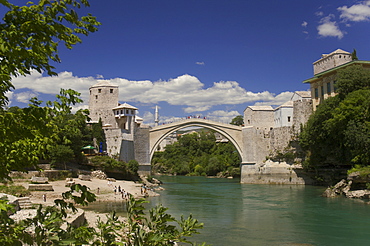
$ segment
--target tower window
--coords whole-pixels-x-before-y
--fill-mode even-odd
[[[98,99],[98,95],[96,95],[95,98]]]
[[[101,89],[98,89],[98,93],[101,93]]]
[[[288,122],[290,122],[291,121],[291,117],[289,115],[287,118]]]
[[[113,89],[110,89],[110,93],[113,93]]]

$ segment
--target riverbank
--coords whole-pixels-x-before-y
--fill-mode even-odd
[[[121,180],[117,180],[109,183],[105,180],[94,178],[90,181],[77,179],[73,179],[76,184],[80,184],[89,187],[90,191],[96,195],[96,202],[107,202],[126,201],[119,192],[114,193],[114,187],[119,187],[126,192],[132,195],[136,198],[140,198],[144,197],[141,192],[141,188],[142,184],[136,183],[132,181]],[[54,206],[54,199],[62,199],[62,193],[70,190],[70,188],[66,186],[66,180],[59,180],[57,181],[49,181],[48,184],[52,185],[54,191],[31,191],[30,200],[33,205],[40,204],[44,206]],[[107,214],[103,213],[97,213],[93,211],[89,211],[85,210],[85,217],[88,223],[93,226],[99,217],[103,220],[105,220]],[[21,185],[28,189],[30,183],[22,181],[17,181],[13,184],[17,185]],[[152,197],[155,196],[159,196],[159,194],[152,190],[148,190],[146,197],[148,196]],[[44,201],[44,195],[47,198]]]

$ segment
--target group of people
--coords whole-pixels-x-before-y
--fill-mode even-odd
[[[198,116],[194,115],[189,115],[191,116],[187,116],[186,119],[196,118],[200,119],[201,118],[206,119],[205,115],[204,117],[203,117],[199,115]]]
[[[116,195],[120,194],[122,197],[122,199],[128,199],[130,194],[123,189],[121,189],[121,186],[114,186],[114,189],[113,190],[115,195]]]

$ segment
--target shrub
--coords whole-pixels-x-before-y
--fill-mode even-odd
[[[0,193],[4,193],[15,196],[19,197],[23,197],[28,196],[31,194],[24,186],[18,185],[1,185],[0,188]]]

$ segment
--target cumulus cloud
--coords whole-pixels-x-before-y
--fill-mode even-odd
[[[272,100],[268,100],[260,102],[256,102],[255,105],[260,106],[266,106],[270,105],[275,106],[281,105],[290,100],[294,93],[293,92],[285,91],[287,92],[283,92],[274,97]]]
[[[119,95],[119,100],[132,103],[151,104],[157,104],[164,101],[170,105],[181,106],[185,113],[202,112],[209,110],[213,107],[219,105],[236,105],[260,101],[272,102],[281,101],[279,97],[267,91],[254,93],[246,90],[240,86],[238,82],[234,81],[224,81],[214,82],[212,86],[205,88],[205,86],[197,77],[186,74],[169,80],[151,81],[147,80],[137,81],[120,78],[109,79],[105,79],[90,77],[79,77],[75,76],[70,72],[61,72],[58,76],[52,77],[43,77],[41,73],[33,72],[30,76],[14,78],[12,82],[17,89],[29,89],[30,91],[26,93],[12,95],[12,100],[24,101],[39,93],[50,94],[54,95],[59,93],[60,88],[76,90],[81,93],[81,97],[85,103],[82,107],[85,108],[89,98],[89,87],[101,81],[106,81],[119,86],[120,90]]]
[[[209,110],[212,107],[208,105],[204,105],[206,106],[190,107],[183,108],[184,112],[186,113],[201,112]]]
[[[337,23],[337,22],[332,20],[334,17],[332,14],[321,19],[320,23],[321,23],[318,27],[317,26],[318,34],[323,37],[336,37],[340,39],[343,38],[343,37],[345,33],[342,31],[340,29]]]
[[[209,112],[206,116],[206,118],[212,120],[225,123],[230,123],[232,119],[241,114],[237,111],[233,111],[215,110],[217,111]]]
[[[365,1],[361,1],[356,3],[351,6],[344,5],[337,8],[337,10],[339,13],[339,18],[340,20],[339,24],[333,20],[335,17],[335,15],[331,14],[325,17],[321,18],[319,26],[317,27],[318,33],[321,37],[336,37],[340,39],[347,33],[342,31],[339,25],[340,24],[348,28],[352,25],[348,22],[370,21],[370,0]],[[324,13],[321,11],[315,14],[320,17],[324,16]]]
[[[343,6],[338,8],[338,12],[339,10],[341,12],[340,17],[341,18],[345,20],[353,21],[357,22],[362,21],[369,21],[370,19],[370,1],[364,1],[357,4],[355,4],[349,7],[347,6]]]
[[[28,103],[31,98],[39,96],[38,95],[38,94],[32,91],[25,91],[27,92],[15,93],[13,95],[14,100],[19,101],[17,102]]]
[[[59,76],[47,77],[43,77],[43,75],[35,71],[30,74],[30,75],[26,76],[20,76],[12,79],[12,82],[16,89],[25,89],[23,88],[31,89],[35,93],[40,93],[54,95],[59,94],[61,88],[66,89],[72,89],[77,91],[81,93],[81,97],[86,103],[88,100],[88,88],[99,81],[92,77],[81,77],[73,76],[72,72],[62,72],[57,75]]]

